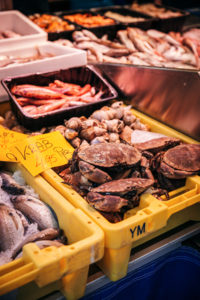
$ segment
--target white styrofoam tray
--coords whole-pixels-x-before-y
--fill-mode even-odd
[[[30,45],[33,44],[46,41],[47,39],[47,33],[45,32],[39,27],[31,21],[24,15],[20,12],[16,10],[9,10],[11,11],[6,11],[0,12],[0,31],[9,30],[11,30],[21,35],[20,37],[9,38],[1,39],[0,42],[0,50],[7,49],[20,48],[28,44]]]
[[[40,72],[46,72],[69,68],[74,67],[82,66],[87,64],[87,57],[85,51],[68,47],[59,45],[51,42],[45,42],[35,46],[27,46],[21,49],[9,50],[0,50],[0,57],[6,55],[12,56],[17,57],[15,56],[24,57],[29,57],[36,54],[38,49],[41,54],[50,53],[56,55],[52,57],[49,57],[34,61],[21,64],[11,64],[7,66],[0,69],[0,80],[9,77],[28,74]],[[4,101],[8,99],[8,95],[0,83],[0,101]]]

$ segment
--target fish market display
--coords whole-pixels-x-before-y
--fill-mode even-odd
[[[124,15],[114,12],[110,11],[107,11],[107,12],[103,14],[107,17],[108,17],[112,18],[118,21],[126,23],[138,22],[145,21],[145,19],[141,17],[133,17],[128,15]]]
[[[115,143],[108,140],[95,140],[94,144],[83,141],[75,151],[71,160],[64,170],[55,169],[63,179],[65,183],[70,185],[86,199],[88,203],[102,213],[110,222],[117,222],[123,219],[123,214],[129,209],[139,205],[140,196],[143,192],[151,194],[161,200],[168,200],[169,196],[168,192],[177,188],[185,184],[185,178],[192,175],[200,174],[200,145],[194,144],[183,144],[179,139],[148,131],[139,129],[134,129],[134,120],[131,128],[130,126],[132,121],[129,117],[129,126],[121,127],[120,131],[119,138]],[[99,112],[106,113],[105,108],[95,113],[90,117],[99,120]],[[115,121],[116,116],[113,115],[109,121]],[[159,196],[165,195],[165,199]],[[125,117],[121,116],[122,120]]]
[[[35,47],[36,53],[35,55],[30,56],[26,56],[22,57],[10,55],[1,55],[0,58],[0,68],[2,68],[6,67],[10,65],[22,64],[30,62],[37,60],[48,58],[50,57],[54,57],[55,55],[51,53],[41,53],[41,52],[38,47]]]
[[[154,4],[153,3],[139,4],[136,2],[135,2],[131,5],[131,9],[139,12],[144,13],[153,17],[158,17],[156,18],[164,19],[168,18],[177,17],[182,15],[182,13],[178,11],[173,11],[164,7],[157,6]]]
[[[115,24],[115,21],[109,18],[99,15],[93,15],[89,13],[82,14],[78,13],[77,14],[67,15],[63,16],[64,19],[76,23],[85,27],[90,27],[105,26]]]
[[[75,28],[73,24],[69,24],[68,22],[63,20],[57,16],[56,16],[45,14],[39,15],[41,14],[36,14],[29,16],[29,18],[32,21],[44,30],[49,33],[54,32],[58,32],[72,30]]]
[[[35,194],[31,187],[26,185],[19,171],[16,171],[12,176],[11,174],[1,170],[0,173],[0,248],[0,265],[1,265],[21,256],[22,254],[22,247],[29,242],[36,242],[39,248],[42,248],[50,246],[54,246],[58,247],[63,245],[66,241],[59,230],[58,224],[50,208],[39,199],[37,194]],[[22,185],[16,181],[22,182]]]
[[[16,96],[15,98],[19,105],[21,105],[22,109],[26,114],[31,116],[44,114],[55,110],[79,106],[90,103],[100,100],[103,93],[102,90],[96,91],[94,87],[89,84],[87,84],[82,87],[80,85],[69,83],[63,82],[59,80],[55,80],[47,86],[39,86],[28,84],[16,85],[11,88],[11,92]]]
[[[5,117],[0,119],[0,124],[9,129],[23,133],[30,134],[41,134],[50,132],[55,131],[60,131],[61,133],[71,145],[75,148],[79,147],[83,143],[94,144],[104,142],[114,142],[119,143],[126,138],[127,134],[133,129],[138,130],[148,131],[150,129],[148,125],[141,123],[139,118],[136,117],[132,114],[130,106],[125,107],[122,102],[116,102],[109,106],[105,106],[100,109],[93,112],[89,118],[84,117],[86,116],[77,117],[73,117],[68,120],[64,120],[64,121],[61,125],[49,127],[43,127],[40,131],[32,132],[19,124],[15,116],[12,111],[8,111],[5,115]]]
[[[17,33],[12,30],[7,30],[1,31],[0,29],[0,41],[1,39],[14,38],[21,37],[21,35]]]
[[[72,36],[74,41],[60,40],[56,41],[56,43],[61,44],[80,49],[86,50],[88,61],[97,62],[124,63],[138,65],[164,67],[174,68],[199,69],[200,67],[200,29],[193,29],[182,34],[178,32],[171,32],[167,34],[153,29],[151,29],[144,31],[138,28],[133,28],[129,27],[125,30],[118,30],[115,41],[110,41],[107,35],[105,35],[101,38],[99,38],[93,33],[87,30],[75,31]]]
[[[72,185],[81,195],[85,197],[89,204],[96,208],[111,222],[117,222],[122,220],[124,212],[129,209],[138,205],[141,193],[145,191],[152,194],[159,199],[163,199],[159,197],[164,194],[168,200],[169,198],[168,192],[182,186],[186,177],[200,173],[200,145],[193,145],[181,144],[180,140],[172,137],[168,137],[157,133],[151,132],[149,126],[141,123],[140,120],[133,115],[129,107],[122,106],[122,102],[116,102],[110,107],[106,106],[96,111],[86,121],[83,116],[79,118],[73,117],[65,122],[65,127],[61,125],[50,130],[59,130],[71,143],[76,149],[70,164],[65,167],[55,169],[67,184]]]
[[[32,135],[55,131],[59,131],[71,144],[75,149],[72,160],[67,165],[55,168],[54,169],[63,179],[65,183],[69,184],[85,198],[91,206],[95,207],[99,211],[111,222],[117,222],[123,219],[124,212],[131,208],[139,205],[140,195],[144,192],[149,193],[161,200],[168,200],[169,196],[168,192],[177,188],[185,184],[185,177],[193,175],[200,174],[200,145],[192,144],[184,144],[178,138],[169,137],[159,133],[151,132],[149,125],[141,123],[140,119],[134,116],[130,106],[123,106],[123,102],[115,102],[110,106],[105,106],[100,109],[93,112],[88,119],[84,116],[80,117],[73,117],[65,121],[61,125],[41,129],[40,132],[31,132],[19,125],[11,111],[6,113],[5,118],[1,120],[1,124],[7,128]],[[160,197],[164,194],[166,198]]]
[[[186,176],[200,174],[200,145],[194,144],[184,144],[179,140],[175,138],[154,136],[154,133],[148,131],[149,135],[146,143],[142,138],[143,134],[143,130],[134,130],[134,135],[137,139],[137,144],[133,138],[131,145],[122,143],[100,143],[91,145],[83,143],[75,151],[72,159],[69,163],[66,169],[62,170],[59,174],[63,179],[65,183],[70,185],[86,199],[88,203],[102,213],[110,222],[117,222],[123,219],[123,215],[127,210],[139,205],[140,197],[143,193],[150,193],[162,201],[161,195],[165,195],[167,201],[169,198],[168,192],[184,185]]]
[[[140,194],[153,185],[154,181],[150,178],[140,178],[134,175],[139,166],[142,155],[137,149],[129,145],[121,143],[97,143],[99,144],[88,145],[82,144],[74,153],[66,172],[66,169],[62,171],[60,175],[62,176],[65,183],[69,184],[85,198],[89,204],[104,214],[110,213],[110,218],[112,217],[114,222],[122,218],[125,211],[138,205]]]

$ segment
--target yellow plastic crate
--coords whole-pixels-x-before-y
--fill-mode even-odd
[[[169,218],[174,214],[181,211],[185,212],[187,208],[199,202],[200,202],[200,176],[194,176],[187,178],[185,186],[170,193],[170,201],[160,201],[153,196],[148,194],[141,195],[140,206],[128,211],[124,220],[114,224],[111,223],[101,215],[98,211],[94,209],[77,193],[69,186],[62,183],[63,179],[52,170],[48,170],[42,173],[42,176],[76,207],[80,208],[89,216],[103,229],[105,236],[105,253],[103,258],[98,264],[107,276],[113,281],[115,281],[125,276],[127,272],[128,263],[130,256],[130,251],[139,240],[143,240],[154,232],[159,232],[160,229],[167,228]],[[152,131],[161,133],[170,136],[178,138],[187,143],[196,143],[198,142],[141,113],[135,110],[131,110],[135,115],[140,118],[142,122],[150,125]],[[192,220],[194,215],[190,214],[188,217],[186,212],[185,216],[178,221],[173,224],[173,227],[180,225],[189,219]],[[194,216],[194,220],[200,220],[200,205],[198,205],[199,217]]]
[[[54,247],[50,247],[40,250],[35,243],[26,244],[23,248],[23,254],[22,258],[15,260],[0,267],[0,295],[5,294],[30,282],[35,281],[42,291],[41,296],[43,296],[47,293],[59,288],[64,295],[69,299],[77,299],[83,296],[88,276],[89,265],[102,258],[104,253],[104,235],[102,230],[84,213],[80,209],[76,208],[72,205],[61,195],[45,180],[40,176],[34,177],[23,167],[14,163],[7,163],[6,168],[11,171],[20,169],[27,184],[33,187],[43,201],[53,208],[58,218],[60,228],[64,230],[65,235],[67,236],[69,245],[64,245],[58,248]]]

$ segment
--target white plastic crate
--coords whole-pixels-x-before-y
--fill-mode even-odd
[[[5,66],[7,67],[0,68],[0,80],[4,79],[4,78],[12,76],[16,76],[24,74],[34,73],[45,71],[45,72],[57,70],[60,68],[64,69],[68,68],[81,66],[87,63],[86,53],[85,51],[72,48],[55,44],[51,42],[44,42],[37,45],[27,46],[19,49],[5,50],[2,51],[0,47],[0,57],[5,55],[17,57],[29,57],[37,54],[37,49],[42,54],[48,53],[54,55],[53,57],[49,57],[21,64],[12,64]],[[8,96],[1,84],[0,87],[0,101],[4,101],[4,100],[8,99]]]
[[[20,12],[16,10],[9,10],[11,11],[6,11],[0,12],[0,31],[9,30],[11,30],[21,35],[20,37],[8,38],[7,38],[0,40],[0,50],[7,49],[12,49],[21,48],[28,44],[28,45],[35,44],[41,42],[43,42],[47,40],[47,34],[40,28],[31,21],[24,15]]]

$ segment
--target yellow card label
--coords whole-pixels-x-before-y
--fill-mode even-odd
[[[16,156],[14,155],[10,149],[14,144],[19,143],[19,142],[27,137],[25,134],[20,133],[7,129],[2,126],[0,126],[0,161],[10,161],[14,162],[18,161]]]
[[[54,167],[60,166],[66,164],[72,156],[74,150],[73,148],[58,131],[54,132],[30,137],[15,144],[12,148],[12,152],[17,158],[27,169],[33,176],[35,176],[47,169]]]

